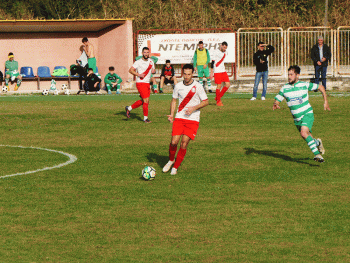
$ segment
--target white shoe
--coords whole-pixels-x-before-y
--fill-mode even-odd
[[[169,174],[174,175],[178,174],[177,173],[177,169],[176,168],[172,168],[171,173]]]
[[[85,95],[89,95],[89,91],[84,92],[87,94]]]
[[[319,151],[322,155],[325,154],[325,149],[323,145],[322,140],[320,138],[316,139],[319,141],[319,146],[317,147]]]
[[[266,100],[265,97],[261,97],[261,100]]]
[[[168,172],[173,164],[174,164],[175,160],[173,161],[168,161],[168,163],[164,166],[162,170],[164,173]]]
[[[256,97],[253,97],[249,100],[253,101],[256,100]]]
[[[325,161],[323,157],[322,158],[321,154],[317,154],[316,156],[315,154],[314,161],[320,162],[321,163]]]

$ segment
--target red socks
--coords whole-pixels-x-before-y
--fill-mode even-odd
[[[216,95],[215,99],[216,101],[220,101],[220,89],[216,89]]]
[[[131,105],[132,109],[135,109],[139,107],[143,104],[143,101],[141,100],[136,101],[134,104]]]
[[[220,101],[221,99],[224,95],[225,93],[228,89],[228,87],[224,86],[221,91],[220,94]]]
[[[180,148],[180,150],[179,150],[177,155],[176,160],[173,167],[177,169],[178,169],[178,168],[181,164],[186,154],[187,149],[184,149]]]
[[[143,114],[144,116],[148,116],[148,107],[149,103],[143,103]]]
[[[169,159],[170,161],[174,161],[175,160],[175,156],[177,149],[177,145],[173,146],[171,145],[173,144],[170,144],[169,149]]]

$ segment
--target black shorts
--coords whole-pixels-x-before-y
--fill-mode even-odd
[[[164,78],[164,83],[165,85],[170,84],[174,84],[174,81],[172,80],[170,80],[165,77]],[[172,78],[173,78],[173,77],[172,76]]]

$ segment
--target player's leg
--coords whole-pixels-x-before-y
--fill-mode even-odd
[[[319,140],[312,137],[311,130],[313,124],[314,118],[313,114],[306,114],[301,121],[300,126],[296,126],[300,129],[300,134],[301,136],[306,142],[311,151],[314,153],[314,160],[320,162],[324,162],[324,158],[321,155],[319,149],[319,145],[321,144]]]
[[[203,84],[203,76],[204,74],[203,67],[202,65],[198,65],[197,67],[198,73],[199,82],[202,86]]]
[[[267,89],[268,73],[268,71],[264,71],[263,73],[262,71],[262,77],[263,87],[263,91],[261,96],[261,100],[265,100]]]
[[[325,88],[326,91],[326,79],[327,71],[327,67],[323,66],[321,68],[321,72],[322,84]]]
[[[173,135],[171,141],[171,142],[169,146],[169,160],[167,164],[163,167],[162,171],[165,173],[169,171],[171,167],[175,162],[175,157],[177,149],[177,146],[181,138],[181,135]],[[173,134],[174,132],[174,124],[173,126]]]
[[[10,73],[8,72],[6,72],[5,75],[5,86],[8,87],[8,91],[9,89],[9,81],[11,77]]]
[[[321,66],[317,65],[315,67],[315,84],[319,84],[319,78],[320,74]]]
[[[190,137],[184,134],[182,137],[182,138],[179,151],[178,151],[175,162],[171,171],[171,175],[173,175],[177,174],[177,171],[179,167],[184,159],[185,156],[187,152],[187,147],[191,139]]]
[[[146,84],[142,86],[142,93],[140,93],[143,103],[143,108],[144,122],[147,123],[151,123],[151,122],[148,117],[149,104],[150,90],[150,86]]]
[[[229,89],[230,85],[230,83],[228,77],[227,78],[224,83],[224,86],[220,92],[220,102],[221,100],[221,99],[227,91]]]
[[[163,93],[164,82],[165,80],[165,76],[161,76],[160,83],[160,91],[158,92]]]
[[[146,90],[145,85],[148,86],[148,91],[149,89],[149,83],[148,85],[145,83],[136,83],[136,86],[141,97],[141,99],[134,102],[131,106],[127,106],[125,107],[126,113],[127,118],[130,118],[130,113],[132,110],[137,108],[143,105],[143,97],[147,97],[147,92],[144,91]],[[150,91],[148,92],[149,94],[150,92]]]
[[[257,96],[258,87],[259,85],[260,79],[262,76],[262,72],[256,72],[254,84],[253,91],[253,97],[249,100],[256,100]]]
[[[207,64],[207,66],[204,70],[204,77],[205,75],[207,82],[208,90],[211,94],[213,92],[212,89],[210,75],[209,67]]]
[[[120,83],[117,83],[115,86],[116,90],[116,94],[121,94],[120,87],[121,87]]]
[[[17,80],[16,82],[16,86],[15,84],[14,90],[17,91],[21,84],[22,80],[22,76],[18,73],[15,75]]]
[[[111,89],[112,91],[112,84],[106,84],[107,93],[110,94],[112,94]]]
[[[151,74],[151,80],[150,78],[152,85],[152,92],[157,93],[158,91],[157,83],[155,77],[154,78],[153,74]]]

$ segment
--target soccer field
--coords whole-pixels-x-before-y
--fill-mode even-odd
[[[131,118],[126,120],[124,107],[133,103],[139,97],[135,95],[25,96],[0,96],[1,168],[0,179],[1,213],[0,258],[2,262],[318,262],[350,262],[350,185],[349,181],[350,127],[350,94],[329,93],[330,112],[323,111],[323,100],[321,94],[310,92],[310,101],[315,113],[313,135],[322,139],[326,150],[324,163],[313,162],[313,155],[293,124],[293,120],[285,101],[279,111],[272,111],[274,94],[270,94],[265,101],[250,101],[251,94],[226,94],[223,100],[224,108],[214,105],[214,95],[209,94],[210,105],[202,109],[200,127],[195,141],[190,143],[186,156],[176,176],[161,173],[161,169],[168,160],[171,126],[166,116],[169,112],[171,95],[153,94],[150,99],[150,124],[143,123],[142,107],[131,112]],[[148,164],[157,170],[156,180],[146,181],[141,178],[141,169]],[[56,168],[50,168],[68,162],[71,158],[63,153],[75,156],[78,160]],[[38,171],[28,174],[22,174],[29,171]]]

